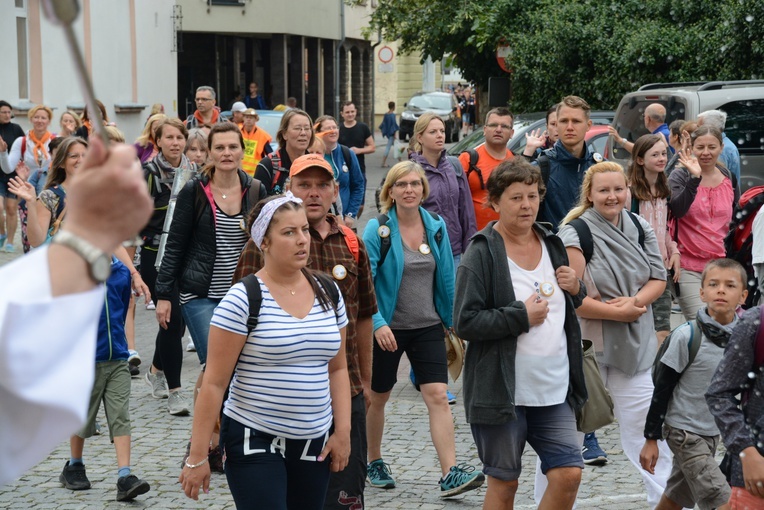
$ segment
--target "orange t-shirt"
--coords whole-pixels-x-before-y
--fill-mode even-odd
[[[480,180],[478,173],[474,171],[468,174],[468,180],[475,212],[477,229],[480,230],[486,226],[490,221],[499,219],[499,215],[490,207],[484,205],[487,201],[487,191],[485,185],[492,172],[503,160],[494,159],[486,150],[485,145],[481,145],[476,151],[479,157],[476,165],[481,172],[484,185],[481,189]],[[461,162],[465,173],[468,173],[470,160],[468,152],[464,152],[458,157]],[[514,156],[511,151],[507,148],[505,160],[514,158]]]
[[[248,134],[243,128],[241,129],[244,141],[244,155],[242,161],[242,170],[253,178],[258,163],[264,156],[265,144],[270,143],[271,139],[270,135],[263,129],[255,127],[254,132]]]

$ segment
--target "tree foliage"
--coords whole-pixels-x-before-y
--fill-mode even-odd
[[[513,50],[507,61],[512,70],[512,107],[517,111],[543,110],[566,94],[576,94],[585,98],[596,108],[614,108],[623,94],[647,83],[662,82],[749,79],[764,77],[764,3],[759,0],[717,0],[713,2],[678,2],[674,0],[579,0],[567,2],[556,0],[381,0],[371,18],[370,31],[380,30],[386,39],[399,41],[402,53],[421,52],[424,58],[439,60],[449,52],[466,79],[485,87],[489,77],[505,75],[496,64],[495,50],[500,41],[508,43]]]

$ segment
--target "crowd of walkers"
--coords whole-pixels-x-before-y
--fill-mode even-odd
[[[129,376],[138,374],[141,359],[134,347],[135,294],[155,309],[158,324],[153,358],[144,376],[154,398],[167,399],[170,415],[195,415],[180,478],[184,493],[195,500],[210,489],[213,471],[224,471],[237,508],[306,509],[364,507],[364,486],[393,490],[395,461],[385,450],[385,409],[404,353],[412,364],[411,378],[426,405],[432,443],[440,465],[439,496],[450,497],[486,485],[483,509],[513,508],[526,443],[538,454],[534,496],[540,509],[573,509],[585,465],[608,462],[594,435],[578,431],[577,416],[589,397],[583,365],[583,340],[593,343],[602,384],[610,392],[625,454],[643,480],[651,508],[764,508],[764,459],[760,454],[761,386],[757,365],[759,310],[741,313],[749,287],[745,268],[726,257],[724,240],[740,197],[738,178],[722,158],[725,134],[708,119],[657,128],[627,147],[633,157],[627,170],[591,151],[583,139],[591,125],[589,104],[571,95],[549,109],[547,131],[529,133],[523,155],[505,149],[513,133],[513,114],[505,108],[490,109],[484,120],[485,146],[458,159],[445,154],[445,122],[426,112],[417,120],[407,159],[390,167],[379,193],[381,213],[356,232],[366,188],[364,155],[375,150],[351,102],[343,106],[343,123],[325,115],[315,120],[297,107],[286,111],[275,137],[279,148],[271,151],[269,135],[258,132],[256,110],[233,104],[239,118],[226,122],[215,109],[215,90],[199,87],[196,112],[185,122],[153,110],[135,147],[155,210],[139,237],[114,251],[95,363],[98,371],[87,425],[71,438],[72,454],[59,479],[72,490],[90,489],[83,459],[84,440],[96,432],[96,413],[103,400],[118,462],[117,499],[130,501],[150,488],[130,471]],[[68,110],[61,115],[58,136],[49,131],[54,112],[44,105],[31,109],[27,134],[10,121],[10,104],[0,101],[1,241],[11,253],[18,221],[23,251],[52,242],[66,222],[66,192],[87,154],[90,119]],[[457,460],[444,336],[451,330],[466,342],[463,388],[466,414],[482,469]],[[183,334],[188,329],[201,369],[190,405],[181,389]],[[714,461],[720,434],[729,454],[723,472]],[[689,322],[671,332],[672,301]],[[110,126],[112,140],[125,141],[117,129]],[[743,391],[745,406],[734,399]]]

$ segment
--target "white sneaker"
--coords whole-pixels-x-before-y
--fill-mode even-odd
[[[155,310],[156,308],[155,304],[154,303],[152,299],[146,306],[146,310]]]
[[[154,398],[159,399],[168,398],[168,388],[166,379],[163,372],[159,372],[153,373],[149,370],[146,374],[145,379],[148,385],[152,388],[151,393]]]
[[[196,348],[192,338],[189,337],[189,339],[188,343],[186,347],[186,351],[189,352],[196,352]]]
[[[181,393],[179,389],[178,391],[169,392],[168,405],[168,409],[170,414],[176,416],[187,416],[189,413],[189,409],[186,400]]]

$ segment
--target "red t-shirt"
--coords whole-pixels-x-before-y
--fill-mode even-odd
[[[499,219],[499,215],[490,207],[484,205],[487,201],[487,190],[484,185],[481,190],[480,179],[476,171],[468,174],[468,180],[475,212],[477,229],[480,230],[486,226],[490,221]],[[486,152],[485,143],[476,150],[479,157],[476,166],[480,169],[485,186],[492,171],[503,161],[515,157],[509,149],[506,150],[506,157],[502,160],[496,159]],[[466,174],[469,168],[469,154],[464,152],[458,157],[461,163]]]

